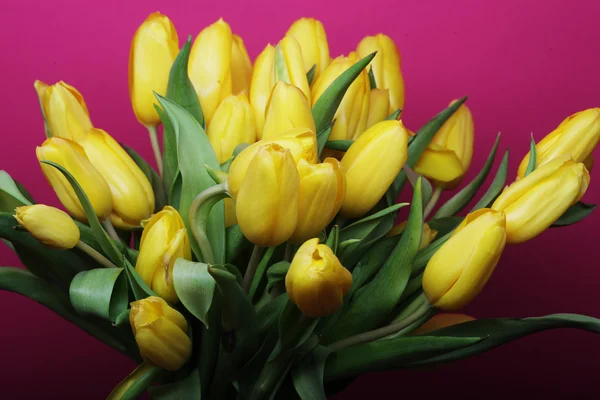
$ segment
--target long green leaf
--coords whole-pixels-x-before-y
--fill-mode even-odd
[[[402,109],[399,109],[395,111],[386,118],[386,120],[398,120],[398,118],[400,115],[402,111]]]
[[[279,326],[279,344],[281,345],[281,349],[286,350],[296,349],[304,344],[312,334],[318,322],[319,318],[313,318],[305,317],[293,302],[288,301],[281,313],[278,324]],[[271,354],[270,359],[274,358],[278,355],[276,351],[274,354]]]
[[[152,296],[158,296],[142,279],[138,273],[129,261],[126,258],[124,261],[124,267],[129,285],[133,293],[136,300],[140,300]]]
[[[451,231],[446,234],[438,238],[431,243],[426,247],[418,252],[417,256],[414,263],[413,268],[412,275],[414,276],[422,272],[425,267],[431,258],[437,251],[450,237],[453,231]]]
[[[167,203],[177,209],[179,208],[179,203],[181,188],[181,180],[177,157],[177,139],[172,124],[162,108],[158,105],[154,104],[156,110],[161,120],[163,128],[163,186],[168,199]]]
[[[579,201],[572,206],[568,208],[566,212],[556,221],[554,223],[551,227],[559,227],[571,225],[576,223],[584,219],[594,211],[598,205],[596,204],[589,204]]]
[[[280,283],[284,282],[288,271],[290,266],[290,263],[286,261],[281,261],[274,264],[267,270],[267,285],[266,289],[268,291],[273,287]]]
[[[347,151],[354,142],[353,140],[331,140],[326,142],[324,146],[329,149],[339,151]]]
[[[317,137],[317,141],[318,153],[320,157],[325,147],[334,125],[335,124],[335,120],[334,120],[324,129],[318,132],[316,136]]]
[[[28,205],[32,204],[20,191],[16,183],[6,171],[0,169],[0,212],[4,212],[13,213],[16,207],[24,205]]]
[[[149,388],[148,391],[153,400],[201,400],[201,388],[200,375],[198,369],[194,369],[187,377],[182,380],[170,384],[166,384]]]
[[[81,272],[75,276],[71,283],[69,292],[71,303],[78,314],[96,316],[114,322],[121,313],[126,310],[128,305],[127,286],[126,278],[122,268],[101,268]]]
[[[326,359],[332,352],[324,346],[317,346],[299,365],[291,370],[291,374],[294,385],[298,394],[302,400],[327,400],[323,385],[323,379]]]
[[[402,208],[410,204],[408,203],[398,203],[366,217],[347,226],[340,230],[339,236],[339,241],[342,242],[351,239],[361,239],[367,236],[383,217],[390,215]]]
[[[486,192],[477,203],[471,211],[477,210],[481,208],[485,208],[489,207],[502,191],[506,182],[508,167],[509,150],[506,150],[502,160],[494,178],[490,186]]]
[[[253,279],[251,285],[249,292],[248,291],[251,300],[254,297],[263,277],[269,263],[272,257],[276,247],[267,248],[260,261],[258,265]]]
[[[224,331],[228,332],[241,329],[256,328],[256,312],[248,296],[237,280],[235,275],[220,266],[208,266],[208,272],[213,278],[215,282],[222,299],[222,310],[221,319]]]
[[[133,400],[137,399],[150,387],[151,387],[156,378],[165,372],[163,369],[150,363],[145,362],[141,364],[130,374],[114,388],[107,398],[107,400]]]
[[[180,258],[175,262],[173,272],[173,278],[175,290],[182,304],[198,319],[208,327],[209,323],[208,316],[209,311],[213,302],[215,287],[215,280],[210,274],[208,270],[208,265],[203,263],[197,263]]]
[[[422,199],[423,207],[426,207],[432,196],[433,192],[433,188],[430,182],[423,176],[418,174],[411,168],[404,164],[403,169],[409,181],[414,189],[419,178],[421,179],[422,189]]]
[[[433,230],[437,230],[437,237],[441,237],[454,230],[462,221],[465,217],[455,216],[449,216],[451,217],[446,217],[438,219],[434,219],[428,222],[429,227]]]
[[[226,261],[229,263],[233,263],[237,256],[243,251],[251,248],[252,244],[245,237],[240,229],[239,225],[236,224],[231,226],[226,229]]]
[[[163,183],[159,175],[135,150],[123,144],[120,144],[143,172],[150,183],[155,197],[155,207],[154,211],[157,212],[161,210],[167,203],[166,194]]]
[[[306,74],[307,79],[309,86],[312,84],[316,70],[316,64],[312,66]]]
[[[524,174],[524,177],[528,175],[536,169],[537,165],[537,157],[536,144],[532,133],[530,143],[530,149],[529,156],[530,156],[527,168]]]
[[[353,294],[372,278],[380,269],[388,258],[400,239],[400,235],[393,237],[387,237],[382,239],[373,246],[360,260],[356,268],[352,272],[352,286],[349,293],[349,297],[351,298]]]

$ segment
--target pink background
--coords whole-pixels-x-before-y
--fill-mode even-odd
[[[414,131],[457,96],[469,95],[476,128],[476,154],[470,176],[481,166],[497,132],[503,131],[502,147],[512,148],[511,177],[526,149],[531,131],[539,140],[570,113],[600,105],[600,47],[597,24],[600,8],[598,0],[582,1],[533,0],[477,1],[356,1],[332,2],[304,0],[292,4],[281,0],[201,2],[197,1],[51,1],[11,0],[3,2],[2,45],[3,105],[0,109],[3,130],[0,151],[1,167],[25,184],[37,200],[57,205],[56,197],[44,180],[33,151],[45,138],[33,84],[35,78],[50,83],[63,79],[83,92],[94,123],[151,159],[151,150],[145,129],[136,122],[128,99],[127,74],[129,43],[136,28],[150,12],[159,10],[172,18],[182,40],[222,16],[244,40],[253,58],[267,42],[276,43],[296,17],[313,16],[324,22],[333,56],[351,51],[363,35],[385,32],[395,40],[401,50],[406,84],[405,122]],[[506,396],[514,393],[546,395],[599,393],[596,379],[600,364],[600,337],[584,332],[564,330],[539,334],[475,358],[433,370],[374,374],[361,378],[339,398],[367,395],[390,399],[418,391],[423,399],[442,394],[459,394],[467,398]],[[33,302],[14,294],[0,293],[0,354],[0,394],[11,399],[56,397],[101,399],[135,366],[128,360]],[[532,242],[508,248],[485,292],[465,311],[477,317],[534,316],[558,312],[576,312],[600,317],[598,306],[600,245],[594,229],[600,222],[598,211],[580,225],[547,232]],[[592,178],[592,185],[584,199],[589,202],[600,202],[600,187]],[[1,245],[1,265],[18,265],[18,259]]]

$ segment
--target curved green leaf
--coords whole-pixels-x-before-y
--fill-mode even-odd
[[[302,313],[292,301],[288,300],[280,315],[278,323],[279,329],[279,344],[282,350],[289,350],[296,349],[304,344],[312,334],[320,318],[313,318],[305,317]],[[276,351],[270,355],[271,360],[278,356],[279,352]]]
[[[173,272],[173,278],[175,290],[180,300],[187,310],[208,327],[209,327],[208,313],[213,302],[215,287],[215,280],[208,271],[208,265],[203,263],[197,263],[180,258],[175,262]]]
[[[530,156],[527,168],[524,174],[524,177],[528,175],[536,169],[537,165],[537,153],[536,144],[532,133],[530,143],[530,149],[529,156]]]
[[[482,208],[486,208],[490,206],[499,195],[502,191],[506,182],[508,167],[509,149],[504,154],[503,158],[494,178],[490,186],[486,192],[477,203],[470,211],[474,211]]]
[[[323,378],[326,359],[332,352],[324,346],[317,346],[310,354],[306,356],[300,364],[291,370],[291,375],[296,391],[302,400],[327,400],[323,385]]]
[[[3,170],[0,170],[0,212],[14,213],[15,208],[20,206],[33,204],[21,192],[17,184],[7,172]]]
[[[350,299],[357,290],[364,286],[380,269],[388,258],[400,239],[400,236],[385,237],[379,241],[362,257],[357,265],[352,272],[352,285],[348,295]]]
[[[566,212],[556,221],[554,223],[551,227],[559,227],[571,225],[576,223],[584,219],[594,211],[598,205],[596,204],[589,204],[579,201],[572,206],[568,208]]]
[[[101,268],[81,272],[74,277],[71,283],[69,292],[71,304],[79,314],[96,316],[114,322],[121,313],[128,308],[128,300],[126,279],[122,268]]]
[[[375,79],[372,66],[370,67],[368,72],[370,87],[371,91],[372,90],[377,88],[376,80]]]
[[[354,140],[332,140],[330,141],[326,141],[325,145],[324,146],[329,149],[339,151],[347,151],[354,142]]]
[[[163,209],[167,202],[165,190],[162,180],[156,171],[133,149],[123,144],[120,144],[138,166],[151,184],[155,199],[155,207],[154,211],[157,212]]]
[[[361,239],[366,237],[381,220],[383,218],[410,204],[408,203],[399,203],[388,207],[378,212],[368,216],[347,226],[340,230],[339,237],[339,241],[342,242],[351,239]]]

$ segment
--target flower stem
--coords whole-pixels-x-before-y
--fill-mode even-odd
[[[149,133],[151,144],[154,154],[159,174],[162,178],[163,174],[163,164],[162,155],[159,144],[158,140],[157,127],[156,125],[148,125],[146,127]]]
[[[244,273],[243,286],[245,291],[249,292],[251,285],[263,252],[265,248],[255,245],[248,265],[245,274]]]
[[[426,206],[424,211],[423,218],[425,220],[433,210],[439,199],[443,190],[443,188],[436,186],[434,190],[433,191],[431,199],[429,201]]]
[[[115,240],[115,241],[122,242],[122,241],[111,222],[110,219],[105,219],[107,220],[102,221],[102,225],[111,238]]]
[[[118,268],[114,264],[100,253],[90,246],[80,240],[77,244],[76,247],[83,251],[85,253],[92,258],[97,262],[104,267],[109,268]]]

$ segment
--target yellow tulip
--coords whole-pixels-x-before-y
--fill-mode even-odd
[[[352,283],[352,275],[347,269],[343,267],[339,260],[330,248],[323,244],[319,244],[319,238],[314,238],[305,242],[297,251],[292,261],[285,280],[286,290],[290,300],[296,304],[302,313],[306,316],[315,318],[330,315],[337,311],[343,303],[343,298],[350,288]]]
[[[304,68],[304,63],[301,49],[296,39],[287,36],[275,47],[269,44],[256,59],[253,71],[250,89],[250,102],[254,110],[256,118],[257,130],[259,139],[262,138],[262,133],[265,122],[265,113],[270,96],[274,86],[279,80],[298,87],[303,92],[310,104],[311,98],[311,94]]]
[[[589,174],[583,163],[574,162],[567,154],[555,158],[551,161],[544,164],[522,179],[517,180],[505,189],[492,205],[492,209],[504,211],[506,219],[507,242],[512,243],[518,243],[526,241],[540,234],[551,225],[571,206],[581,198],[587,189],[590,179]]]
[[[179,44],[177,32],[173,24],[169,18],[159,12],[154,12],[142,23],[135,33],[131,43],[129,58],[129,92],[134,112],[139,122],[147,126],[157,126],[161,121],[153,105],[157,102],[153,92],[165,96],[167,91],[170,69],[179,51]]]
[[[42,146],[36,148],[36,154],[41,166],[44,175],[55,191],[59,199],[71,215],[83,222],[87,221],[86,214],[71,185],[60,171],[52,166],[41,163],[41,161],[52,161],[62,166],[75,178],[86,194],[96,214],[100,220],[105,220],[110,216],[112,208],[112,198],[110,188],[101,174],[91,163],[82,147],[74,141],[56,137],[46,139]]]
[[[340,162],[333,158],[326,158],[323,163],[314,164],[301,159],[297,166],[300,180],[299,193],[299,202],[298,223],[290,241],[298,243],[318,236],[321,232],[333,219],[339,210],[344,199],[346,187],[345,179]]]
[[[314,66],[316,66],[313,82],[319,77],[328,65],[330,61],[329,48],[326,34],[322,23],[312,18],[302,18],[295,21],[290,27],[286,34],[297,40],[301,48],[304,60],[304,69],[306,73]]]
[[[389,89],[372,89],[370,92],[369,109],[367,127],[368,128],[376,123],[384,120],[390,115],[389,110]]]
[[[187,334],[187,322],[182,314],[168,305],[162,298],[153,296],[132,303],[129,319],[134,336],[143,359],[164,369],[174,371],[185,365],[191,355],[192,349],[192,343]]]
[[[234,201],[230,198],[225,198],[224,200],[225,218],[225,226],[228,227],[232,226],[236,224],[237,224],[237,220]]]
[[[438,131],[416,164],[414,170],[419,174],[423,175],[434,182],[438,187],[453,188],[459,184],[471,163],[473,151],[474,129],[472,115],[467,106],[463,104],[446,122]]]
[[[299,178],[295,163],[290,151],[275,143],[260,147],[248,166],[248,172],[242,182],[236,201],[236,216],[241,231],[248,240],[258,246],[276,246],[288,240],[295,230],[298,216],[298,204]]]
[[[230,167],[228,179],[229,191],[235,199],[249,166],[254,157],[262,146],[270,144],[276,144],[289,150],[296,164],[302,159],[315,164],[318,160],[318,152],[315,132],[306,128],[295,128],[280,135],[272,139],[262,140],[247,147],[234,159]]]
[[[504,212],[490,209],[480,209],[466,216],[462,223],[457,227],[451,236],[432,257],[428,263],[423,275],[422,286],[426,297],[430,304],[437,308],[448,311],[454,311],[467,305],[478,295],[488,281],[496,266],[504,248],[507,236],[506,227],[506,220]]]
[[[425,223],[422,230],[422,235],[419,248],[420,250],[428,246],[436,237],[438,232],[435,230],[430,228],[429,224]],[[401,234],[404,230],[406,226],[407,221],[404,221],[396,225],[388,232],[386,236],[389,237]]]
[[[369,110],[370,90],[370,85],[367,71],[365,68],[350,86],[346,92],[334,116],[335,122],[332,129],[329,140],[351,140],[355,139],[364,132],[367,126]],[[356,56],[352,54],[347,57],[342,56],[334,59],[319,78],[314,83],[312,89],[312,105],[314,106],[325,91],[333,82],[337,78],[357,61]]]
[[[371,62],[371,65],[377,88],[389,89],[389,104],[388,115],[395,111],[404,107],[404,99],[405,95],[404,82],[401,70],[401,56],[393,40],[389,37],[383,34],[365,37],[359,44],[357,48],[357,53],[360,59],[376,51],[377,54]]]
[[[50,131],[53,136],[74,140],[79,140],[93,127],[91,122],[86,104],[83,97],[80,92],[72,86],[62,81],[50,86],[36,79],[34,85],[36,90]]]
[[[412,335],[422,335],[448,327],[466,322],[474,321],[476,319],[465,314],[451,313],[442,313],[434,316],[428,321],[420,327],[413,332],[412,331]]]
[[[574,114],[568,117],[554,130],[537,143],[536,148],[536,166],[540,166],[561,155],[569,155],[575,162],[584,162],[588,159],[600,140],[600,108],[592,108]],[[523,178],[529,162],[529,152],[522,161],[518,170],[518,177]]]
[[[166,205],[163,210],[153,215],[145,226],[141,238],[140,249],[135,268],[139,275],[154,292],[172,304],[179,301],[173,285],[173,269],[175,261],[180,257],[191,261],[191,254],[190,243],[184,223],[179,214],[174,208]]]
[[[80,230],[68,214],[56,208],[40,204],[17,207],[15,211],[15,218],[19,224],[29,232],[38,240],[42,243],[50,247],[58,249],[71,249],[79,242],[80,236]]]
[[[340,211],[343,216],[350,218],[355,218],[363,215],[373,208],[382,197],[400,171],[407,158],[407,148],[408,134],[401,121],[383,121],[374,125],[361,135],[350,147],[342,159],[341,163],[345,171],[347,186],[346,195]]]
[[[250,105],[246,95],[241,94],[239,95],[231,95],[224,99],[215,111],[213,118],[207,129],[207,135],[220,163],[223,163],[232,157],[234,151],[237,146],[243,143],[251,144],[256,141],[256,130],[253,110]]]
[[[243,41],[240,36],[233,34],[232,39],[231,73],[232,77],[232,91],[233,95],[242,94],[248,95],[252,76],[252,64]]]
[[[103,177],[108,184],[112,193],[113,207],[111,221],[116,227],[125,228],[139,226],[141,220],[149,218],[154,210],[155,200],[151,185],[147,178],[142,171],[120,145],[108,134],[103,130],[93,128],[79,143],[84,149],[90,161]]]
[[[316,133],[315,123],[313,118],[311,107],[302,91],[293,85],[280,81],[274,87],[267,104],[264,127],[262,133],[262,139],[271,139],[293,128],[307,128]]]

